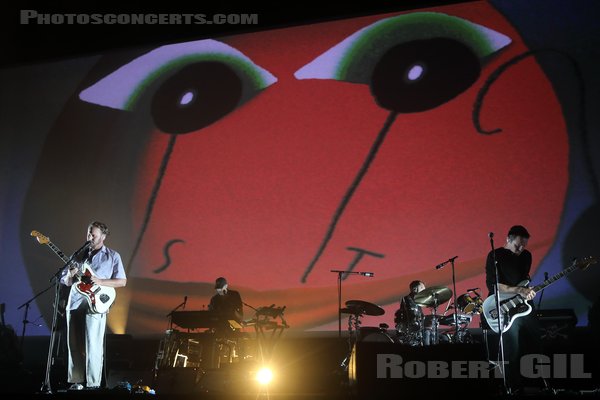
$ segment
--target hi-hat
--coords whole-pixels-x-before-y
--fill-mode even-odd
[[[362,315],[379,316],[384,314],[385,310],[378,306],[372,303],[360,300],[349,300],[345,302],[346,308],[341,309],[341,313],[346,313],[358,315]]]
[[[452,296],[452,292],[449,288],[442,286],[433,286],[425,289],[414,296],[414,300],[416,304],[431,307],[435,305],[438,305],[449,300]]]

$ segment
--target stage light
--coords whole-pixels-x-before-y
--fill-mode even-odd
[[[265,385],[269,384],[272,380],[273,379],[273,375],[272,371],[268,368],[266,367],[262,367],[256,374],[256,379],[260,384]]]

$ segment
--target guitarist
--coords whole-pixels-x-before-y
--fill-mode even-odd
[[[503,247],[495,249],[495,258],[498,268],[498,280],[500,293],[512,293],[517,294],[528,300],[532,300],[537,293],[530,287],[518,286],[521,281],[528,280],[532,262],[532,255],[526,248],[530,235],[526,228],[520,225],[516,225],[511,227],[507,235],[506,242]],[[508,384],[512,391],[521,389],[524,383],[520,371],[520,357],[526,354],[541,354],[541,328],[535,316],[535,311],[515,319],[512,325],[503,335],[503,340],[505,359],[508,363],[505,368]],[[494,294],[495,280],[495,271],[493,253],[489,251],[486,262],[486,283],[490,296]],[[483,320],[482,325],[484,329],[489,328]]]
[[[98,389],[101,383],[104,360],[104,338],[106,323],[106,313],[94,313],[90,308],[84,296],[75,289],[76,277],[80,271],[80,264],[87,262],[94,274],[90,279],[94,283],[101,286],[115,287],[122,287],[126,285],[126,276],[120,254],[104,245],[104,241],[109,233],[108,227],[103,222],[95,221],[89,224],[87,230],[87,238],[89,245],[73,258],[77,261],[66,267],[61,278],[61,283],[71,287],[66,309],[68,360],[68,382],[72,383],[69,390],[82,390],[84,386],[88,389]]]

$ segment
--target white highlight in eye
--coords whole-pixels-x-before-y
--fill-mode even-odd
[[[416,64],[410,68],[407,74],[407,78],[409,81],[413,81],[413,82],[420,79],[423,75],[425,70],[423,66],[420,64]]]
[[[193,91],[189,91],[185,93],[184,93],[179,102],[180,105],[182,106],[186,106],[190,104],[194,101],[196,97],[196,93]]]

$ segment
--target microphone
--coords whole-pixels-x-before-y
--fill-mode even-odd
[[[372,272],[361,272],[358,274],[368,277],[373,277],[374,275],[374,273]]]
[[[459,256],[455,256],[437,265],[436,264],[435,270],[443,268],[446,264],[455,260]]]
[[[493,238],[494,237],[494,233],[493,232],[489,232],[488,235],[489,238]]]
[[[89,247],[92,243],[92,241],[91,240],[87,240],[84,245],[75,252],[74,254],[78,254]]]
[[[184,296],[184,298],[183,307],[181,308],[185,309],[185,308],[187,301],[188,296]]]

